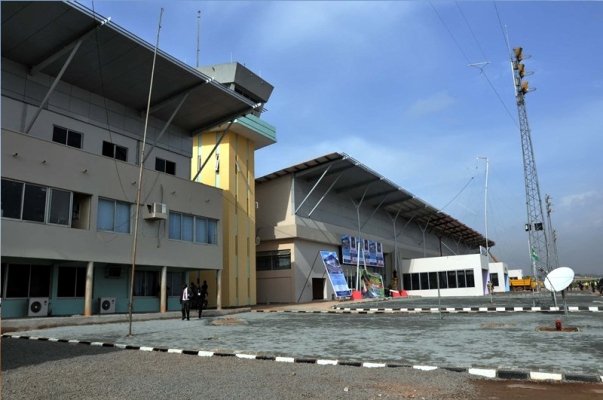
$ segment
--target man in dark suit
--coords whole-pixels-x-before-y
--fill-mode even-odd
[[[190,290],[186,284],[184,286],[183,284],[183,289],[181,294],[180,301],[182,305],[182,320],[186,319],[190,321],[190,300],[192,296],[192,294]]]

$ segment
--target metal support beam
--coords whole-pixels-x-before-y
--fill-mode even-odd
[[[315,210],[332,189],[340,178],[344,173],[345,171],[343,173],[342,171],[332,183],[327,190],[308,214],[308,217],[310,217]]]
[[[187,99],[191,92],[190,90],[184,94],[180,101],[161,131],[158,136],[150,146],[150,148],[144,158],[143,163],[147,160],[151,153],[154,149],[161,138],[166,131],[184,103]]]
[[[89,30],[81,35],[77,38],[66,45],[61,49],[57,51],[53,52],[53,54],[37,64],[31,67],[29,73],[34,76],[46,67],[54,62],[66,54],[76,46],[78,46],[93,33],[99,28],[103,26],[110,21],[110,17],[109,19],[102,20],[100,24]]]
[[[208,83],[208,81],[204,82],[196,85],[172,95],[165,99],[159,101],[151,106],[150,113],[152,114],[168,106],[174,102],[184,93],[184,96],[187,97],[194,90]],[[138,111],[141,115],[145,113],[147,109],[143,109]]]
[[[322,180],[327,173],[331,168],[333,164],[329,164],[318,180],[311,189],[299,205],[295,210],[294,214],[298,214],[297,213],[310,196]]]
[[[373,178],[363,181],[344,186],[337,189],[336,192],[337,194],[341,194],[347,191],[357,189],[365,185],[373,183],[377,181],[381,180],[381,178]]]
[[[367,220],[362,224],[361,229],[367,224],[381,207],[388,195],[386,194],[383,198],[379,204],[373,211]]]
[[[201,166],[192,180],[192,181],[196,181],[196,180],[200,174],[207,163],[210,159],[225,136],[227,132],[230,127],[234,122],[234,120],[232,120],[228,125],[222,132],[221,135],[208,156]]]
[[[29,133],[33,125],[39,116],[42,110],[46,104],[50,96],[53,92],[63,75],[69,65],[73,59],[76,53],[82,44],[81,38],[75,45],[72,50],[69,56],[65,62],[59,73],[56,77],[44,98],[35,113],[34,116],[25,129],[25,133]]]

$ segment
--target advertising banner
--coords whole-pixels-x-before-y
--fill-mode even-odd
[[[362,279],[362,292],[363,298],[380,298],[385,297],[385,294],[382,276],[379,274],[373,273],[363,270],[361,275]]]
[[[347,235],[343,235],[341,239],[342,241],[342,263],[345,264],[356,265],[358,258],[357,238],[355,236]]]
[[[375,241],[360,238],[350,235],[344,235],[341,237],[342,249],[342,263],[348,265],[356,265],[360,256],[360,266],[365,266],[380,267],[384,267],[384,257],[382,243]]]
[[[351,296],[351,291],[348,286],[346,279],[336,253],[331,251],[320,251],[320,255],[325,267],[334,291],[337,297],[347,297]]]

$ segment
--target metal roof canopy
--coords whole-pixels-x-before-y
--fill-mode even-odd
[[[374,209],[383,209],[391,216],[396,215],[415,222],[421,229],[425,229],[439,236],[447,236],[461,241],[474,248],[484,245],[486,240],[481,234],[452,217],[438,210],[346,154],[335,152],[272,173],[256,179],[257,184],[268,181],[293,173],[297,179],[303,179],[309,182],[313,182],[325,177],[334,176],[338,178],[330,190],[336,194],[349,196],[355,203]],[[495,242],[488,240],[489,247],[494,246]]]
[[[81,44],[69,66],[64,73],[61,80],[129,107],[141,113],[146,110],[154,47],[77,3],[54,2],[1,2],[2,26],[2,57],[9,59],[29,67],[31,73],[41,72],[56,78],[75,44],[81,39]],[[163,121],[169,120],[182,97],[189,93],[188,97],[174,117],[171,123],[193,134],[252,111],[256,104],[193,68],[158,50],[151,102],[151,115]]]

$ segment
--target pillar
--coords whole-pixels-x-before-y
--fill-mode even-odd
[[[221,280],[222,270],[217,270],[216,273],[216,306],[217,310],[221,310],[222,309],[221,302]]]
[[[163,266],[161,271],[160,288],[160,312],[164,314],[167,310],[167,266]]]
[[[86,274],[85,288],[84,305],[84,316],[92,316],[92,306],[93,286],[93,282],[94,262],[91,261],[87,263]]]

